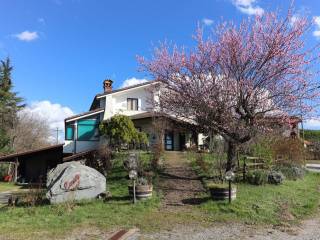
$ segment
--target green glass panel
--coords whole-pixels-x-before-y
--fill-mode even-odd
[[[96,134],[98,130],[98,123],[99,123],[98,119],[84,119],[78,121],[78,140],[81,141],[98,140],[98,138],[96,135]]]
[[[73,127],[71,126],[67,126],[66,131],[66,140],[73,140],[74,132]]]
[[[78,125],[95,125],[99,123],[99,120],[97,119],[81,119],[83,120],[78,120]]]

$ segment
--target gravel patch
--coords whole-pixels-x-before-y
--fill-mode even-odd
[[[131,236],[128,240],[149,240],[153,239],[166,240],[168,239],[173,240],[202,240],[206,239],[211,240],[233,240],[238,239],[271,240],[275,239],[280,240],[320,240],[320,219],[312,219],[307,221],[306,221],[298,227],[277,228],[253,226],[249,225],[232,223],[226,224],[219,224],[208,228],[196,226],[179,226],[170,231],[162,231],[158,233],[137,233]]]

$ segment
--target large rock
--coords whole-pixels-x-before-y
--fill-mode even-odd
[[[106,177],[96,170],[82,164],[78,162],[65,162],[67,163],[60,164],[55,168],[50,171],[47,176],[47,187],[48,191],[46,195],[50,202],[51,203],[59,203],[76,200],[96,198],[99,194],[106,192]]]

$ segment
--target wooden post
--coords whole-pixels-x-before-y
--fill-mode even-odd
[[[19,162],[18,161],[18,157],[16,157],[15,160],[15,164],[14,179],[15,184],[16,183],[18,178],[18,168]]]
[[[133,181],[133,202],[135,205],[136,201],[136,189],[135,178]]]
[[[231,184],[231,180],[229,180],[229,205],[231,203],[232,197],[232,191]]]
[[[246,157],[244,157],[243,171],[243,181],[247,180],[246,179]]]

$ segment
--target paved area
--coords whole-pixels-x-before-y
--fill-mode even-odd
[[[320,164],[306,164],[306,168],[311,171],[318,172],[320,172]]]
[[[0,205],[2,204],[6,204],[8,203],[8,199],[12,194],[12,193],[8,191],[9,192],[1,192],[0,195]]]

